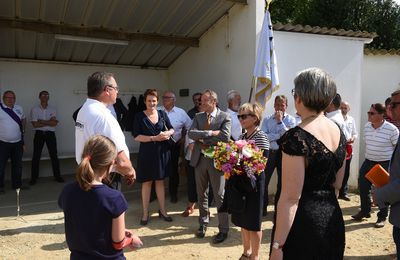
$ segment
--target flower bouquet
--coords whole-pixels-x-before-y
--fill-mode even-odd
[[[237,141],[229,141],[228,143],[220,142],[204,151],[205,156],[214,159],[214,167],[218,170],[222,171],[226,180],[229,180],[233,176],[248,177],[253,187],[255,188],[256,176],[261,174],[265,169],[267,158],[263,156],[263,151],[256,146],[253,140],[245,141],[247,140],[241,140]]]

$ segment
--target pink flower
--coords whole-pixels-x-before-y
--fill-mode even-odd
[[[226,163],[222,165],[221,170],[225,173],[230,173],[232,170],[232,165],[228,163]]]
[[[238,149],[242,149],[246,144],[247,146],[247,141],[243,140],[237,140],[239,141],[235,141],[236,146],[237,144]]]

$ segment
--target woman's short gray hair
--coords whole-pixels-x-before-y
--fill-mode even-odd
[[[332,77],[328,73],[323,70],[319,68],[308,68],[298,73],[294,80],[294,95],[300,98],[304,105],[306,107],[317,112],[323,111],[329,105],[336,94],[336,85]]]

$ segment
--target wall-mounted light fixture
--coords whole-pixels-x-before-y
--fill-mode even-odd
[[[129,41],[117,40],[108,39],[94,38],[77,36],[67,35],[56,34],[55,37],[55,39],[59,40],[70,41],[81,42],[96,43],[103,44],[118,45],[127,46],[129,43]]]

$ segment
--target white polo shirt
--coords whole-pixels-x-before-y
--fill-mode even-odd
[[[4,142],[12,143],[16,143],[20,141],[21,141],[21,133],[20,128],[17,122],[14,121],[4,110],[0,108],[0,140]],[[14,105],[13,110],[18,116],[22,121],[25,117],[22,107],[18,105]],[[2,103],[3,107],[7,107],[3,104]]]
[[[328,113],[326,113],[326,117],[333,121],[333,122],[337,123],[344,134],[347,142],[351,137],[350,133],[347,130],[345,122],[340,110],[336,110]]]
[[[184,110],[180,108],[175,106],[168,112],[165,108],[166,107],[161,106],[160,109],[164,111],[167,114],[172,126],[174,130],[174,132],[173,136],[174,140],[178,141],[181,139],[182,135],[182,129],[185,128],[187,132],[191,127],[192,121],[185,111]]]
[[[40,119],[41,120],[49,120],[53,117],[56,118],[56,109],[53,107],[48,105],[46,108],[44,108],[40,105],[42,104],[37,104],[36,106],[32,107],[30,114],[31,118],[31,122],[36,122]],[[55,131],[55,127],[51,126],[44,126],[42,127],[34,128],[34,130],[49,131]]]
[[[364,136],[366,145],[365,150],[365,158],[372,161],[377,161],[377,162],[390,160],[398,140],[399,135],[399,131],[397,127],[390,123],[385,120],[383,124],[375,130],[370,122],[367,123],[364,128]]]
[[[76,160],[78,164],[80,163],[85,142],[93,135],[100,134],[108,137],[115,143],[118,152],[123,151],[129,159],[129,150],[125,142],[125,136],[117,121],[108,108],[102,103],[93,99],[88,98],[77,115],[77,120],[75,124],[75,150]]]
[[[226,112],[230,114],[231,118],[231,135],[234,140],[238,140],[240,136],[242,133],[242,128],[239,120],[237,116],[238,114],[238,113],[228,108]]]

